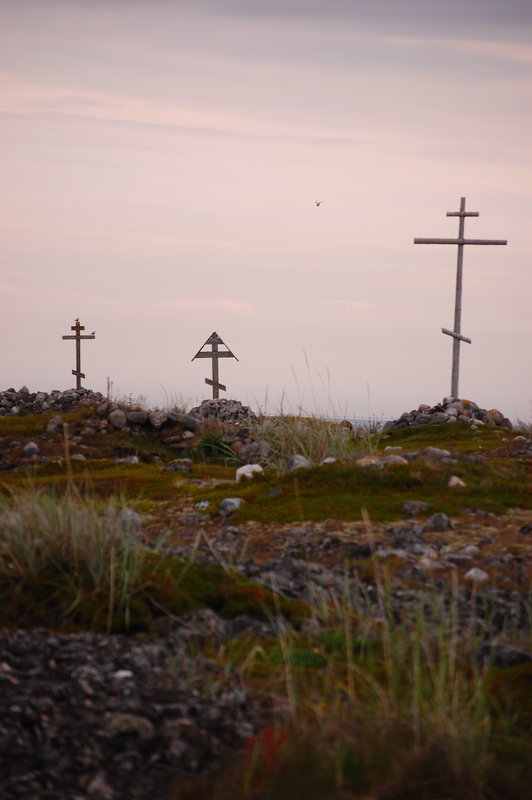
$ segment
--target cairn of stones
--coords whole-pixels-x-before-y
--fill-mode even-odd
[[[53,390],[49,393],[41,391],[31,392],[24,386],[17,391],[12,387],[0,393],[0,416],[42,413],[50,411],[66,412],[80,405],[92,405],[103,402],[105,398],[101,393],[82,388],[62,391],[58,390]]]
[[[456,399],[449,397],[443,399],[441,403],[431,406],[422,403],[416,410],[403,413],[397,420],[386,422],[383,428],[384,432],[391,430],[399,430],[412,427],[447,423],[451,424],[462,422],[470,424],[473,429],[477,429],[485,425],[491,424],[495,426],[511,430],[513,426],[510,420],[497,409],[488,410],[481,408],[474,402],[466,399]]]

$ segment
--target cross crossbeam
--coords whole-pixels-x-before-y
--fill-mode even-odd
[[[218,359],[223,358],[235,358],[238,362],[238,359],[227,347],[223,341],[216,332],[213,332],[193,358],[192,361],[198,358],[208,358],[212,359],[212,379],[205,378],[205,383],[213,387],[213,399],[219,399],[219,390],[226,391],[226,386],[219,381],[219,370]],[[219,346],[223,346],[227,348],[226,350],[219,350]],[[210,345],[211,350],[204,350],[205,347]]]
[[[81,389],[81,378],[86,378],[85,374],[81,370],[81,340],[95,339],[95,333],[82,335],[81,331],[85,330],[85,326],[80,324],[79,318],[76,318],[75,325],[71,326],[71,330],[75,331],[74,335],[62,335],[63,340],[76,340],[76,369],[71,372],[76,378],[76,389]]]
[[[457,238],[414,238],[414,244],[450,244],[458,246],[455,303],[454,328],[451,332],[446,328],[442,328],[443,333],[452,337],[453,341],[452,375],[451,382],[451,394],[453,398],[458,399],[460,342],[472,343],[470,339],[461,334],[461,313],[462,291],[463,257],[464,245],[506,245],[508,240],[492,239],[466,239],[464,233],[465,217],[478,217],[480,212],[466,211],[466,198],[462,196],[459,211],[455,212],[447,212],[446,217],[459,217],[459,230]]]

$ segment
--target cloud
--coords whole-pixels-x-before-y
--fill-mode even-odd
[[[463,39],[457,31],[456,37],[428,36],[378,36],[374,37],[375,44],[398,46],[407,49],[413,48],[430,50],[434,48],[445,50],[457,51],[467,55],[480,56],[494,60],[501,60],[521,64],[532,64],[532,45],[526,41],[519,42],[511,41],[465,38]]]
[[[256,114],[228,114],[187,106],[157,102],[141,97],[79,90],[67,85],[38,84],[21,81],[13,76],[3,73],[0,77],[0,89],[1,93],[0,112],[4,114],[23,115],[50,113],[67,117],[122,124],[145,125],[154,128],[178,128],[195,133],[208,132],[226,135],[272,138],[307,139],[327,141],[346,138],[343,130],[320,123],[304,124],[264,118]]]
[[[465,40],[459,43],[460,48],[469,53],[482,55],[497,59],[505,60],[525,64],[532,64],[532,45],[525,43],[521,43],[498,41]]]
[[[171,300],[154,304],[153,307],[159,309],[179,309],[183,311],[214,310],[228,310],[243,313],[251,313],[256,309],[253,305],[244,301],[236,300],[221,299],[213,300],[172,298]]]
[[[338,305],[348,311],[353,310],[360,311],[365,310],[369,310],[375,308],[376,304],[374,302],[364,301],[354,301],[341,300],[337,301],[333,301],[333,305]]]

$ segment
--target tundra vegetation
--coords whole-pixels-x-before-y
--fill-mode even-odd
[[[220,668],[215,675],[236,669],[250,696],[265,707],[264,724],[208,776],[182,778],[171,795],[174,800],[192,798],[289,798],[468,799],[529,798],[532,779],[532,663],[531,564],[530,547],[532,500],[532,455],[522,454],[515,442],[531,442],[526,425],[508,432],[487,424],[476,430],[461,422],[388,432],[354,430],[322,419],[278,415],[249,422],[249,437],[269,444],[260,473],[235,485],[239,454],[226,440],[223,424],[211,419],[178,454],[156,431],[111,430],[86,433],[83,452],[75,449],[76,436],[94,412],[89,407],[64,413],[62,430],[42,438],[52,413],[0,418],[1,483],[0,508],[0,617],[3,628],[46,628],[66,632],[86,630],[148,638],[205,607],[228,619],[244,614],[269,621],[273,635],[195,642],[193,646]],[[401,554],[383,558],[376,541],[386,537],[386,526],[402,519],[406,500],[422,501],[455,521],[474,517],[478,522],[463,530],[482,532],[483,519],[493,526],[519,512],[520,525],[502,527],[500,538],[483,543],[495,561],[501,550],[509,557],[490,573],[488,583],[466,583],[462,566],[427,574],[405,569]],[[265,562],[277,529],[291,530],[305,524],[336,531],[343,544],[343,588],[339,592],[324,584],[297,598],[274,590],[246,576],[241,567],[252,552]],[[451,451],[457,459],[408,459],[389,467],[363,467],[356,463],[364,456],[385,457],[387,446],[404,456],[431,446]],[[233,526],[244,533],[222,552],[214,545],[216,531]],[[495,646],[500,643],[525,655],[520,663],[498,664]],[[245,502],[226,519],[217,512],[223,500],[237,496]],[[313,466],[287,473],[285,466],[295,452],[306,457]],[[19,458],[24,443],[38,441],[41,457]],[[511,601],[501,619],[496,600],[501,586]],[[463,482],[456,491],[448,489],[451,475]],[[426,535],[437,550],[438,534]]]

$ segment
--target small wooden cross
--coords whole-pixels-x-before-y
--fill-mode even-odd
[[[226,391],[226,386],[219,382],[218,358],[235,358],[238,362],[238,358],[228,349],[219,351],[219,345],[227,347],[217,333],[213,332],[193,358],[192,361],[198,358],[212,358],[212,380],[205,378],[205,382],[213,388],[213,399],[219,399],[219,389]],[[207,345],[211,345],[211,350],[203,350]]]
[[[453,244],[458,246],[454,328],[451,332],[446,328],[441,329],[443,333],[452,337],[453,342],[452,377],[451,384],[451,396],[455,399],[459,398],[458,390],[460,342],[471,343],[471,339],[461,335],[461,312],[463,255],[464,245],[506,245],[508,240],[470,239],[466,239],[464,233],[465,217],[479,217],[479,212],[466,211],[466,198],[462,196],[459,212],[447,212],[446,217],[459,217],[459,229],[458,238],[414,238],[414,244]]]
[[[76,376],[76,389],[81,389],[81,378],[86,378],[85,374],[81,372],[81,339],[95,339],[95,333],[88,335],[82,335],[81,331],[85,330],[85,326],[80,324],[79,318],[76,318],[75,325],[71,326],[71,330],[76,332],[74,335],[63,335],[62,340],[76,340],[76,369],[72,370],[72,374]]]

